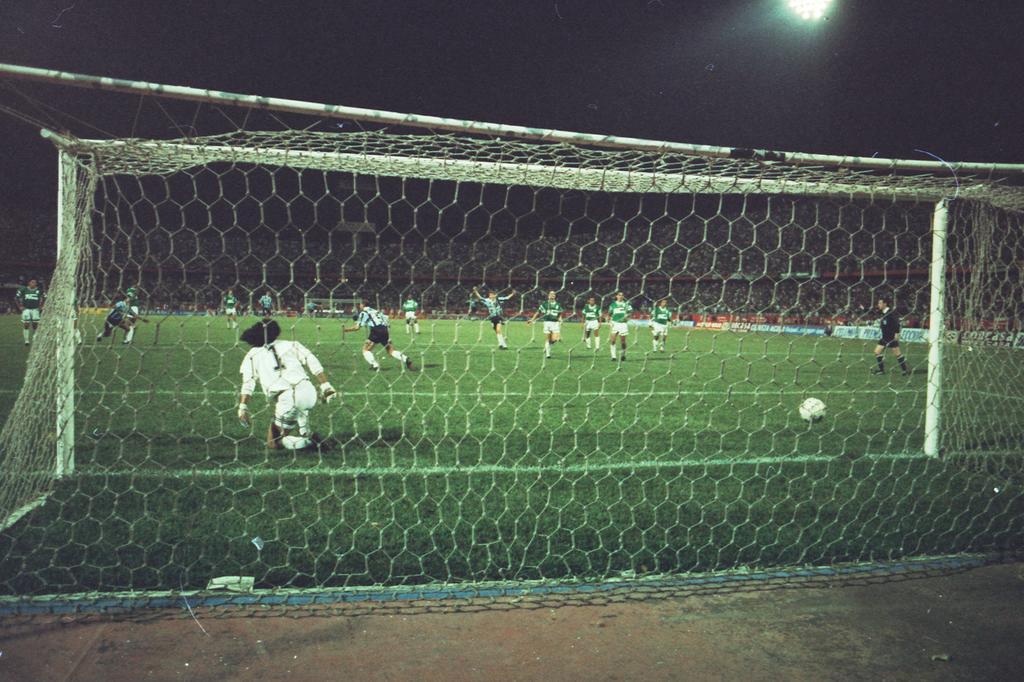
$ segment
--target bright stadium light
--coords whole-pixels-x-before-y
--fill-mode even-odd
[[[819,20],[824,16],[825,12],[831,4],[831,0],[788,0],[788,4],[791,9],[802,18],[806,20]]]

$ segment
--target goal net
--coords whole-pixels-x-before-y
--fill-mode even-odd
[[[218,576],[251,576],[259,588],[312,588],[493,580],[586,579],[799,564],[825,564],[973,551],[1018,551],[1024,527],[1020,453],[1024,444],[1024,296],[1020,287],[1024,250],[1020,176],[805,162],[771,154],[601,148],[592,140],[554,142],[391,126],[334,130],[248,130],[176,139],[86,139],[51,135],[62,158],[61,247],[23,383],[0,434],[0,591],[12,595],[128,590],[201,589]],[[284,338],[300,341],[318,357],[341,399],[316,405],[309,419],[326,444],[306,451],[267,450],[264,443],[274,402],[254,396],[251,429],[237,423],[243,329],[261,320],[250,307],[269,291]],[[359,299],[391,316],[390,341],[413,361],[413,372],[375,347],[379,373],[363,358],[365,335],[341,332]],[[131,287],[144,322],[103,337],[106,314]],[[881,300],[898,313],[904,366],[890,348],[876,361]],[[562,310],[558,341],[548,318],[528,324],[551,291]],[[490,291],[503,298],[502,347],[484,299]],[[220,315],[228,291],[244,304],[238,330]],[[825,417],[807,423],[797,409],[807,397],[825,402]],[[416,301],[419,328],[401,323],[403,302]],[[602,311],[590,330],[583,312],[590,299]],[[85,342],[74,344],[70,319],[75,308]],[[325,315],[303,315],[311,302]],[[629,308],[612,308],[618,293]]]

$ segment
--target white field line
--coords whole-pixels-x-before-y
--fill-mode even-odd
[[[36,508],[44,504],[49,497],[49,493],[45,493],[35,498],[14,511],[5,519],[0,524],[0,532],[12,526],[24,516]]]
[[[806,455],[776,456],[736,459],[722,458],[685,461],[666,461],[652,460],[598,464],[536,465],[520,465],[514,466],[496,465],[403,467],[342,467],[246,468],[242,467],[202,469],[108,469],[84,467],[75,472],[75,478],[88,478],[112,476],[121,477],[187,479],[191,477],[206,478],[235,477],[270,478],[286,476],[388,476],[461,474],[465,475],[579,473],[613,471],[628,471],[657,468],[675,469],[712,466],[789,464],[796,463],[809,463],[927,459],[922,452],[863,455],[856,459],[835,455]]]
[[[732,390],[622,391],[555,392],[540,390],[532,392],[514,391],[469,391],[449,390],[427,391],[358,391],[339,390],[340,396],[381,397],[428,397],[436,399],[459,399],[515,397],[531,397],[541,400],[548,397],[628,397],[641,398],[653,396],[720,396],[724,397],[740,395],[758,396],[803,395],[812,390],[822,395],[923,393],[925,387],[915,388],[846,389],[829,389],[819,386],[812,386],[806,389],[794,390]],[[100,390],[76,391],[76,395],[123,396],[169,395],[176,396],[238,395],[238,391],[216,390],[178,390],[154,389],[125,391],[119,390],[104,391]],[[18,394],[19,389],[0,389],[0,394]]]

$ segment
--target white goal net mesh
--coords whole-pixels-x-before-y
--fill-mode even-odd
[[[219,575],[248,575],[261,587],[313,587],[487,580],[591,578],[1020,548],[1024,500],[1020,490],[1024,400],[1021,187],[991,178],[801,166],[767,158],[716,158],[430,133],[242,131],[177,140],[71,140],[61,146],[77,168],[73,210],[63,224],[83,238],[62,248],[22,392],[4,426],[0,515],[6,519],[45,493],[46,503],[10,522],[0,535],[0,590],[8,594],[200,588]],[[302,342],[323,364],[341,399],[314,407],[310,421],[326,445],[301,452],[266,450],[263,437],[275,406],[257,395],[250,430],[236,421],[243,330],[263,317],[257,302],[266,294],[286,338]],[[942,457],[924,457],[932,223],[935,203],[952,197],[948,233]],[[391,342],[412,359],[412,372],[377,349],[378,373],[362,357],[364,334],[344,336],[341,323],[306,306],[362,299],[391,317]],[[54,406],[75,295],[85,340],[74,348],[74,469],[55,479]],[[880,299],[899,313],[906,368],[886,349],[883,374],[874,374]],[[129,344],[123,327],[101,336],[106,314],[130,288],[139,315]],[[558,344],[549,325],[527,323],[551,291],[562,308]],[[503,350],[477,290],[503,296]],[[808,424],[796,409],[808,397],[825,402],[825,418]],[[601,310],[599,328],[588,333],[583,310],[591,297]],[[631,308],[613,322],[606,317],[618,292]],[[236,301],[237,328],[225,314],[228,292]],[[404,323],[409,299],[418,325]],[[962,466],[964,458],[999,466]]]

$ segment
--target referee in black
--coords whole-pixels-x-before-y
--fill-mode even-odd
[[[895,310],[889,306],[891,302],[887,297],[880,297],[877,302],[877,307],[882,315],[880,321],[881,339],[874,349],[874,353],[877,366],[872,373],[880,375],[885,373],[884,364],[884,352],[886,348],[890,348],[897,359],[904,377],[910,375],[910,371],[899,347],[899,338],[900,326],[899,317]]]

